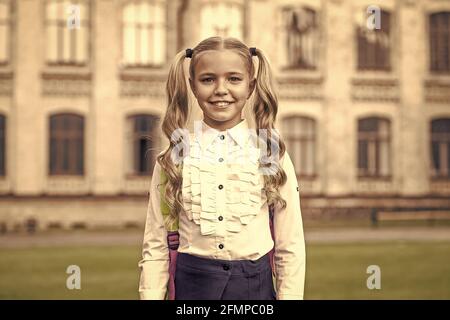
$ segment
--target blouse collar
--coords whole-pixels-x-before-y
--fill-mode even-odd
[[[249,139],[250,133],[247,120],[244,117],[238,124],[231,128],[224,131],[220,131],[208,125],[202,119],[201,124],[201,130],[200,134],[194,136],[199,140],[201,144],[204,151],[207,147],[209,147],[218,136],[223,134],[227,137],[231,137],[241,148],[245,148]]]

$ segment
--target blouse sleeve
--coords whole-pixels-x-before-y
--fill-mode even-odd
[[[274,216],[275,251],[274,256],[276,279],[277,295],[277,299],[282,300],[299,300],[303,299],[304,289],[306,258],[305,245],[302,221],[298,184],[294,167],[290,157],[286,151],[282,161],[281,159],[282,166],[287,176],[287,182],[280,189],[280,194],[286,201],[286,208],[282,209],[276,205]]]
[[[167,232],[165,228],[162,214],[160,208],[160,193],[158,189],[158,185],[160,181],[161,166],[156,161],[151,182],[149,199],[146,219],[142,253],[142,259],[138,264],[141,271],[140,277],[139,288],[140,299],[162,300],[165,298],[169,276],[168,270],[169,262],[169,252],[167,244]]]

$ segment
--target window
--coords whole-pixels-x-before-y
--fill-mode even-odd
[[[382,10],[380,15],[381,19],[380,24],[381,29],[374,29],[372,30],[367,27],[365,19],[358,24],[356,34],[357,32],[358,64],[358,69],[362,70],[366,69],[371,70],[390,70],[390,33],[391,17],[390,13]]]
[[[358,123],[358,172],[359,176],[384,177],[389,176],[391,172],[390,157],[390,124],[389,120],[373,117],[359,120]]]
[[[430,70],[436,72],[450,72],[450,12],[441,12],[430,15],[429,23],[430,53]]]
[[[234,37],[241,40],[243,39],[243,6],[239,4],[225,1],[223,2],[210,2],[206,3],[202,6],[200,15],[201,25],[201,38],[204,39],[211,36]]]
[[[285,64],[287,68],[313,69],[317,67],[317,63],[319,47],[319,34],[316,14],[315,11],[307,8],[300,7],[298,8],[287,7],[282,9],[283,33],[283,45],[285,48],[285,55],[284,53]]]
[[[10,59],[11,39],[11,5],[10,0],[0,0],[0,65],[8,63]]]
[[[433,177],[439,177],[450,178],[450,119],[438,119],[432,121],[431,124],[431,172]]]
[[[297,176],[312,176],[316,173],[315,164],[315,152],[316,147],[315,132],[316,129],[315,120],[305,117],[296,116],[283,119],[282,124],[283,132],[283,136],[286,146],[295,168]]]
[[[45,18],[46,34],[46,59],[48,64],[69,65],[85,65],[89,56],[89,18],[90,14],[89,1],[85,0],[53,0],[46,2],[46,14]]]
[[[84,171],[84,120],[82,116],[70,114],[59,114],[50,117],[50,175],[83,175]]]
[[[135,115],[127,118],[127,137],[126,142],[128,149],[128,153],[127,157],[128,161],[128,173],[135,175],[147,175],[152,174],[153,168],[155,164],[159,145],[158,140],[160,135],[158,131],[159,125],[159,117],[150,115]]]
[[[6,162],[6,117],[2,115],[0,115],[0,176],[5,176],[6,172],[5,164]]]
[[[123,64],[130,66],[154,66],[164,64],[166,53],[166,13],[164,1],[137,1],[128,3],[123,9],[123,39],[122,43],[123,47]]]

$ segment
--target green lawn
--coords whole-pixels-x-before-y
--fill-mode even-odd
[[[384,242],[375,244],[312,244],[307,246],[307,273],[305,299],[450,299],[450,242],[431,242],[423,243],[401,242]],[[138,299],[137,289],[139,276],[137,265],[140,255],[140,248],[135,246],[99,247],[62,247],[19,249],[0,249],[0,299]],[[66,285],[66,267],[73,264],[81,267],[81,290],[67,290]],[[369,290],[366,286],[366,270],[369,265],[378,265],[381,269],[381,290]]]

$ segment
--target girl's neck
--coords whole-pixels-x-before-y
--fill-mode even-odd
[[[234,127],[243,121],[244,119],[241,118],[237,121],[223,123],[219,121],[215,121],[211,119],[207,118],[204,118],[203,121],[210,127],[219,131],[224,131],[228,129],[230,129]]]

